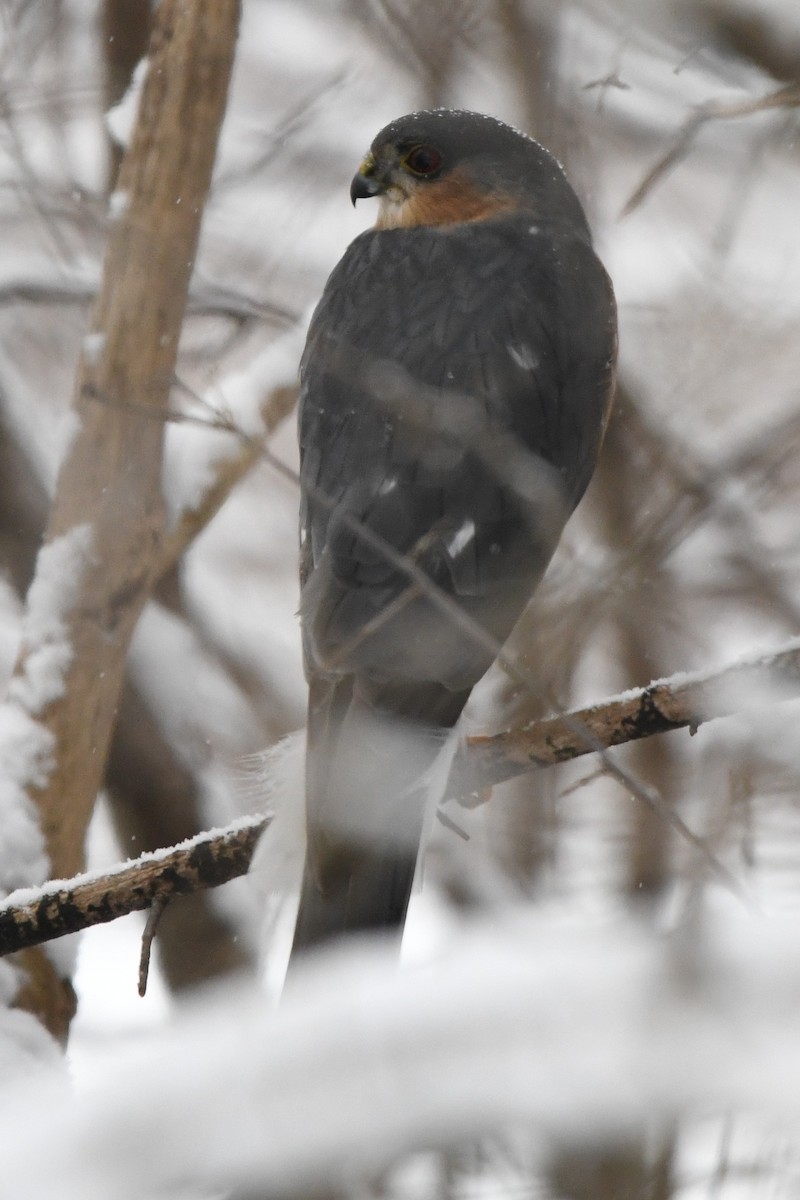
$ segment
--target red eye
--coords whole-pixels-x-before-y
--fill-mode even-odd
[[[440,168],[442,160],[441,155],[438,150],[431,146],[421,145],[413,148],[406,156],[404,160],[405,165],[415,174],[422,176],[430,176]]]

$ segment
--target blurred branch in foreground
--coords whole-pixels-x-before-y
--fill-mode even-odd
[[[513,1129],[517,1147],[526,1128],[545,1146],[578,1138],[601,1146],[655,1117],[742,1111],[796,1128],[800,1063],[796,1015],[800,998],[800,959],[796,918],[790,914],[770,926],[734,908],[703,921],[695,937],[687,928],[656,936],[638,920],[597,918],[583,926],[561,921],[489,921],[464,930],[451,950],[419,969],[397,972],[395,959],[382,947],[342,949],[310,965],[276,1010],[253,988],[225,988],[185,1011],[168,1028],[99,1055],[95,1075],[65,1101],[62,1080],[36,1090],[20,1089],[7,1102],[0,1128],[4,1173],[25,1179],[25,1200],[52,1200],[55,1180],[68,1180],[73,1197],[225,1195],[285,1197],[392,1195],[442,1196],[434,1187],[402,1192],[356,1189],[353,1180],[372,1179],[417,1148],[451,1147],[461,1137]],[[489,1196],[541,1196],[538,1188],[493,1188],[480,1193]],[[651,1185],[645,1192],[616,1192],[613,1199],[664,1195]],[[796,1191],[735,1190],[731,1195],[796,1195]],[[313,1108],[308,1103],[309,1079],[315,1082]]]
[[[702,723],[744,710],[753,696],[762,697],[770,688],[776,700],[800,697],[800,638],[773,654],[740,662],[711,673],[678,675],[582,709],[533,723],[527,728],[497,735],[469,737],[458,753],[448,789],[450,798],[458,798],[531,770],[561,763],[588,753],[681,728],[695,732]],[[152,902],[219,885],[247,872],[256,841],[270,819],[262,816],[243,819],[221,831],[202,834],[179,847],[146,855],[107,874],[53,884],[21,894],[19,902],[6,902],[0,909],[0,955],[31,946],[149,907]]]

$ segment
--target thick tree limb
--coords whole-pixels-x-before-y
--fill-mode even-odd
[[[239,17],[239,0],[163,0],[156,14],[147,72],[134,133],[120,170],[118,214],[109,237],[101,284],[77,376],[74,402],[77,430],[65,457],[30,596],[36,591],[41,603],[28,629],[9,695],[37,725],[52,752],[23,782],[38,809],[53,875],[71,875],[82,866],[85,831],[103,775],[131,634],[156,578],[164,519],[161,483],[163,429],[135,412],[167,411],[187,293],[227,95]],[[23,991],[18,1002],[36,1010],[48,1024],[43,1006],[29,1002]],[[111,397],[119,404],[96,404],[96,396]],[[52,1032],[63,1037],[66,1028],[49,1023]]]
[[[800,637],[771,655],[741,662],[715,672],[673,677],[578,710],[537,722],[524,729],[498,735],[470,737],[458,755],[448,791],[454,798],[533,770],[561,763],[594,751],[686,727],[694,732],[702,723],[744,710],[748,696],[770,694],[777,700],[800,697]],[[0,909],[0,956],[149,907],[154,900],[216,886],[246,873],[258,838],[269,819],[255,817],[218,832],[204,834],[166,852],[146,855],[105,875],[51,884],[31,895],[12,897]]]
[[[81,868],[85,829],[102,777],[130,635],[155,578],[164,515],[161,491],[162,429],[121,405],[99,405],[91,398],[100,395],[134,402],[142,408],[167,409],[187,292],[227,94],[238,18],[237,0],[203,0],[191,5],[168,0],[158,8],[149,65],[132,142],[122,164],[119,185],[125,208],[110,234],[99,295],[77,379],[75,405],[81,421],[61,471],[46,536],[49,543],[85,525],[91,533],[91,544],[75,603],[64,615],[72,658],[64,676],[63,692],[39,717],[54,738],[55,761],[45,784],[34,791],[55,874],[68,874]],[[17,674],[23,674],[36,645],[26,647]]]

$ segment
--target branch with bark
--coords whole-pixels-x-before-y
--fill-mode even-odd
[[[448,796],[456,799],[530,771],[566,762],[586,754],[687,727],[692,733],[705,722],[744,710],[746,695],[762,695],[767,688],[776,700],[800,697],[800,637],[770,655],[739,662],[714,672],[675,676],[574,711],[535,722],[526,728],[492,736],[470,736],[458,752],[448,787]],[[270,821],[266,816],[242,819],[221,831],[205,833],[169,850],[149,854],[102,875],[52,883],[9,900],[0,907],[0,956],[148,908],[152,903],[223,884],[247,872],[257,840]]]
[[[0,955],[6,954],[99,924],[110,922],[131,912],[145,910],[158,901],[164,903],[175,897],[218,886],[246,873],[258,838],[269,820],[262,817],[237,822],[221,831],[206,832],[166,851],[150,853],[101,875],[81,877],[68,881],[54,881],[21,897],[20,902],[8,902],[0,908]]]
[[[800,639],[793,640],[772,654],[735,663],[717,671],[673,676],[580,710],[564,713],[535,723],[523,729],[491,736],[469,738],[456,760],[450,783],[451,794],[457,796],[505,781],[537,768],[566,762],[583,755],[685,727],[693,733],[705,722],[744,711],[745,697],[770,695],[780,700],[800,697]]]

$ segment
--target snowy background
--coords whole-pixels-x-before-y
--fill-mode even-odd
[[[167,911],[146,998],[135,993],[142,919],[134,915],[83,935],[77,955],[78,1010],[68,1052],[70,1085],[33,1066],[58,1059],[9,1012],[7,1034],[26,1070],[3,1093],[1,1199],[313,1195],[615,1197],[780,1197],[798,1194],[800,821],[797,704],[756,703],[747,715],[618,753],[630,771],[675,806],[742,885],[744,900],[711,881],[694,851],[589,760],[499,788],[482,810],[456,815],[471,839],[438,830],[411,918],[400,980],[376,946],[313,963],[277,1013],[262,992],[257,956],[265,886],[241,881]],[[800,445],[800,98],[758,105],[800,77],[800,9],[795,0],[246,0],[234,80],[185,326],[175,407],[200,422],[216,413],[252,434],[270,397],[294,387],[307,315],[344,246],[375,218],[368,205],[349,206],[348,182],[377,129],[402,112],[439,103],[490,111],[541,138],[559,155],[582,199],[618,296],[620,323],[620,403],[599,472],[512,644],[555,705],[571,706],[681,670],[710,668],[800,634],[797,449]],[[304,723],[304,694],[296,614],[296,489],[259,458],[160,587],[137,629],[116,745],[90,838],[89,863],[99,868],[266,806],[283,760],[252,758]],[[116,5],[73,0],[5,0],[0,16],[0,665],[8,677],[18,648],[25,591],[70,424],[69,399],[106,238],[115,137],[124,141],[135,111],[136,89],[117,107],[103,29]],[[186,422],[168,427],[164,491],[174,520],[193,506],[241,444],[234,436]],[[544,710],[496,672],[477,690],[466,724],[482,732],[521,724]],[[297,459],[290,415],[272,434],[269,451],[291,467]],[[681,151],[624,216],[647,174],[676,148]]]

